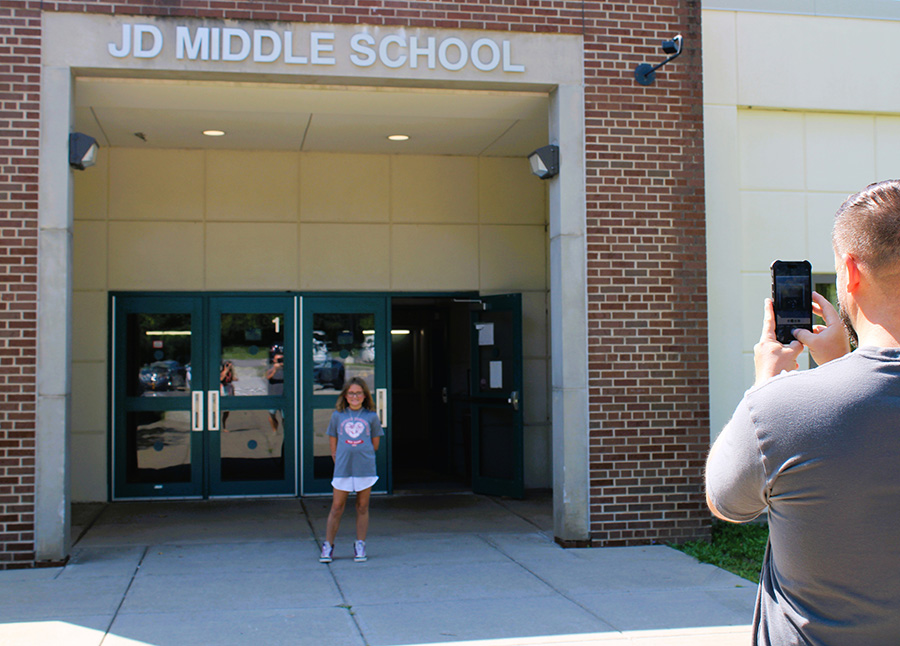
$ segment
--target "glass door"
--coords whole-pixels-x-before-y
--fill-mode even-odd
[[[202,303],[196,298],[112,297],[113,326],[111,398],[114,403],[112,421],[113,497],[199,497],[203,495],[203,410],[197,408],[198,398],[191,393],[196,386],[203,388],[206,380],[202,343],[203,333]]]
[[[386,298],[350,297],[338,298],[306,297],[302,299],[303,321],[302,331],[303,399],[303,494],[330,493],[333,467],[329,441],[326,431],[338,398],[346,382],[356,376],[365,380],[377,405],[385,435],[376,456],[378,479],[372,491],[385,492],[389,490],[388,456],[390,448],[388,373],[388,323]]]
[[[294,314],[293,297],[212,297],[209,303],[209,321],[207,374],[214,375],[207,390],[208,415],[209,495],[287,494],[296,492],[294,437],[295,354],[294,347]]]
[[[476,493],[522,498],[524,494],[524,457],[522,395],[523,376],[521,294],[481,297],[485,309],[471,312],[472,377],[470,387],[472,419],[472,487]]]
[[[237,496],[296,493],[295,408],[295,298],[282,296],[211,296],[117,295],[112,298],[113,324],[111,357],[113,498]]]

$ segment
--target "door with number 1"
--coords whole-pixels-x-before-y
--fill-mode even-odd
[[[112,460],[113,464],[112,498],[169,498],[296,494],[295,407],[296,353],[294,349],[296,300],[290,296],[137,295],[111,295],[112,320],[111,375]]]

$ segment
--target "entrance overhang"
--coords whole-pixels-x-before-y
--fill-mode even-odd
[[[72,374],[73,175],[68,165],[67,135],[76,127],[76,79],[112,77],[170,82],[298,84],[339,86],[345,98],[349,89],[365,92],[440,90],[472,93],[468,106],[476,106],[486,92],[495,92],[499,102],[512,96],[503,93],[546,93],[549,104],[545,143],[559,144],[561,173],[549,183],[550,302],[554,515],[554,534],[562,541],[587,540],[589,533],[587,342],[583,48],[581,36],[457,30],[452,31],[340,25],[279,24],[105,15],[43,13],[39,225],[36,492],[35,510],[36,560],[55,561],[66,557],[70,544],[69,442],[71,426]],[[282,52],[272,61],[275,38],[262,30],[278,35]],[[290,32],[293,61],[283,55]],[[251,48],[244,58],[227,60],[242,54],[247,37]],[[218,30],[218,61],[214,56],[214,30]],[[204,33],[208,34],[208,55],[204,58]],[[220,49],[227,30],[229,50]],[[456,69],[464,55],[472,63]]]

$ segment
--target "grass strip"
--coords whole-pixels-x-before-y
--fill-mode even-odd
[[[715,520],[711,528],[711,541],[694,541],[672,546],[704,563],[709,563],[754,582],[758,583],[768,537],[768,525],[759,523],[735,524]]]

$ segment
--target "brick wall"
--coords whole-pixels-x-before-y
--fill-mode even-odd
[[[0,567],[33,562],[33,546],[37,178],[40,11],[55,11],[409,26],[450,29],[459,28],[583,34],[585,39],[589,336],[591,507],[592,536],[595,544],[623,544],[694,538],[708,533],[708,519],[702,496],[702,462],[708,443],[705,257],[699,0],[634,0],[628,3],[537,0],[482,0],[458,3],[430,1],[336,0],[314,2],[213,0],[140,0],[67,2],[8,0],[0,8],[0,233]],[[680,32],[685,36],[685,54],[658,72],[656,84],[645,88],[633,82],[633,69],[639,62],[663,60],[660,41]]]
[[[627,4],[591,3],[586,13],[586,115],[590,425],[591,519],[593,544],[612,545],[684,540],[708,535],[709,525],[702,485],[702,469],[709,441],[708,380],[700,1],[649,0]],[[658,71],[655,85],[644,87],[634,82],[633,70],[641,62],[659,63],[666,58],[659,44],[680,32],[684,37],[684,54]]]
[[[35,392],[37,249],[37,194],[40,70],[40,13],[5,1],[0,7],[0,568],[18,565],[30,565],[34,559]]]

